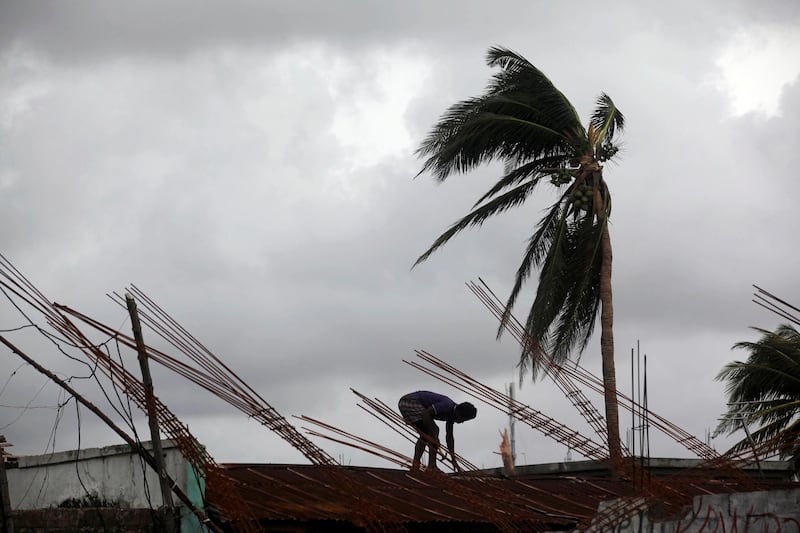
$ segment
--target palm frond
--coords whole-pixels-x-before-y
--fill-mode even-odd
[[[551,125],[546,123],[529,113],[515,113],[491,102],[470,100],[457,104],[449,109],[425,139],[416,152],[419,157],[429,156],[424,162],[420,174],[430,172],[441,182],[454,173],[462,173],[495,159],[510,159],[527,160],[556,155],[566,158],[575,154],[576,150],[565,136]]]
[[[558,360],[566,359],[573,350],[579,355],[584,351],[593,332],[600,303],[600,271],[601,267],[600,240],[602,224],[597,222],[592,216],[585,216],[571,225],[570,232],[568,260],[565,273],[570,290],[564,303],[556,325],[551,348],[551,355]]]
[[[489,65],[500,67],[501,71],[495,75],[482,96],[466,99],[450,106],[440,118],[416,151],[417,156],[425,159],[420,174],[430,172],[441,182],[452,174],[465,172],[496,159],[505,160],[513,158],[520,162],[552,156],[574,157],[587,146],[586,135],[574,107],[543,73],[517,54],[500,48],[492,48],[489,54]]]
[[[518,72],[535,68],[525,57],[505,47],[491,46],[487,52],[486,63],[491,67],[498,67],[506,71],[513,72]]]
[[[526,338],[523,346],[521,363],[525,363],[535,345],[549,351],[551,343],[551,326],[561,311],[560,303],[564,301],[569,290],[565,277],[561,275],[565,270],[566,260],[564,243],[568,238],[568,209],[563,205],[558,222],[552,235],[550,243],[546,247],[546,255],[541,260],[539,282],[536,294],[525,324]],[[535,380],[539,369],[535,361],[527,360]],[[514,288],[522,287],[518,280]],[[540,242],[540,248],[545,248]]]
[[[554,242],[550,253],[542,265],[537,293],[530,310],[527,325],[532,336],[540,340],[555,360],[564,361],[575,349],[579,355],[587,345],[595,326],[597,313],[600,303],[599,289],[601,258],[599,252],[602,223],[587,214],[575,221],[566,224],[560,239]]]
[[[534,179],[524,183],[473,210],[467,215],[455,223],[446,231],[436,239],[432,245],[416,260],[412,268],[423,262],[434,252],[461,231],[471,226],[480,226],[487,218],[523,203],[532,192],[539,181]]]
[[[497,333],[499,337],[524,284],[534,267],[540,267],[538,288],[524,328],[528,334],[521,353],[520,366],[522,371],[531,370],[535,380],[539,369],[531,354],[541,347],[547,349],[556,360],[564,361],[574,349],[581,352],[585,349],[594,329],[600,303],[599,282],[601,258],[600,253],[600,234],[603,223],[587,212],[575,221],[569,219],[570,208],[567,200],[570,194],[566,191],[540,222],[536,232],[530,239],[519,268],[501,320],[501,326]]]
[[[751,433],[749,439],[745,437],[731,446],[728,452],[743,452],[750,451],[754,445],[761,448],[761,456],[777,454],[784,459],[789,459],[796,462],[800,459],[800,427],[800,419],[785,427],[774,424],[766,425]]]
[[[751,354],[745,363],[737,362],[726,365],[716,379],[727,381],[726,393],[736,401],[753,401],[790,394],[800,394],[800,335],[791,325],[783,325],[774,332],[758,328],[752,328],[761,334],[761,338],[756,342],[739,342],[734,345],[734,349],[745,349]]]
[[[552,205],[546,215],[540,220],[537,230],[530,239],[524,255],[515,277],[515,283],[507,300],[504,312],[501,318],[497,334],[498,339],[504,331],[522,287],[530,275],[533,268],[538,266],[549,248],[560,225],[566,214],[566,208],[564,204],[566,193]]]
[[[597,133],[596,144],[612,140],[617,131],[622,131],[624,127],[625,118],[607,94],[602,93],[597,101],[595,110],[590,121],[590,126],[595,129]]]
[[[504,189],[517,184],[525,179],[542,172],[547,169],[556,167],[563,163],[564,159],[562,156],[551,156],[538,159],[516,166],[513,160],[508,160],[504,170],[504,176],[500,179],[483,195],[474,203],[473,208],[495,195]],[[539,180],[543,176],[537,176],[533,179]]]
[[[563,125],[562,130],[568,130],[578,135],[584,132],[580,118],[574,107],[564,94],[556,88],[548,77],[521,55],[509,49],[502,47],[491,47],[487,54],[487,64],[491,67],[498,67],[502,70],[495,75],[488,91],[495,93],[513,93],[525,95],[529,101],[537,103],[536,108],[549,116],[551,123]]]
[[[594,215],[600,220],[607,224],[611,214],[612,204],[610,192],[606,184],[601,175],[598,172],[594,184],[594,194],[596,199],[598,194],[602,202],[602,211],[595,210]],[[597,198],[594,203],[597,207]]]
[[[782,325],[774,332],[758,328],[752,328],[762,336],[755,342],[738,342],[733,348],[748,350],[749,356],[745,362],[737,361],[727,364],[715,379],[726,382],[726,392],[730,406],[718,429],[732,433],[744,425],[759,425],[758,429],[752,433],[753,441],[759,444],[768,444],[769,448],[778,451],[783,457],[790,457],[796,466],[800,467],[800,417],[800,335],[791,325]],[[733,446],[732,451],[747,449],[748,442],[744,440]]]

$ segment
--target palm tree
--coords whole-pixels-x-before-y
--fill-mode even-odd
[[[717,431],[726,431],[730,434],[743,427],[761,425],[758,429],[750,434],[752,442],[746,438],[734,445],[730,451],[744,451],[755,445],[763,446],[766,453],[776,453],[783,459],[789,459],[795,472],[800,473],[800,333],[791,325],[785,324],[773,332],[753,327],[762,337],[756,342],[739,342],[733,347],[747,350],[750,354],[746,362],[735,361],[725,366],[716,379],[720,381],[726,381],[726,391],[729,403],[728,411],[719,426]]]
[[[602,360],[609,453],[613,461],[621,457],[614,359],[612,290],[611,281],[612,251],[608,224],[612,204],[601,163],[612,159],[618,150],[613,137],[623,129],[624,117],[607,95],[602,93],[585,129],[574,107],[543,73],[523,57],[508,49],[493,47],[488,51],[487,62],[490,67],[499,67],[483,95],[458,102],[447,109],[422,143],[416,154],[425,160],[419,175],[429,172],[440,182],[457,173],[464,173],[491,161],[504,162],[504,174],[473,206],[471,212],[450,227],[416,260],[415,267],[464,228],[481,225],[487,218],[523,203],[540,183],[551,184],[560,196],[539,222],[536,231],[530,238],[509,297],[498,335],[502,332],[522,287],[534,267],[539,269],[539,285],[525,324],[528,340],[524,343],[520,360],[522,373],[529,368],[536,379],[538,369],[533,350],[546,349],[556,361],[564,362],[574,350],[580,355],[588,345],[600,309]]]

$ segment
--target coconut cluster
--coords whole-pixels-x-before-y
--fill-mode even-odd
[[[579,211],[589,211],[592,206],[594,197],[593,186],[584,183],[574,189],[571,195],[571,201],[575,209]]]
[[[598,148],[597,153],[597,159],[602,162],[610,160],[620,149],[609,142],[606,142]]]
[[[550,183],[556,186],[561,186],[571,182],[575,174],[575,170],[571,169],[563,168],[557,170],[557,172],[550,175]]]

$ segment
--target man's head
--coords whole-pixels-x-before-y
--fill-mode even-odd
[[[468,402],[464,402],[457,405],[455,409],[455,413],[454,420],[457,423],[461,423],[465,421],[473,419],[476,417],[477,411],[476,407],[472,403]]]

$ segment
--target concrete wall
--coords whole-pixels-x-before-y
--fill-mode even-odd
[[[605,531],[619,533],[800,533],[800,489],[699,496],[694,498],[692,507],[675,519],[660,521],[651,521],[646,511],[637,512],[627,517],[609,524],[595,522],[595,527],[591,527],[588,531]],[[601,517],[603,510],[615,502],[606,502],[599,507]]]
[[[515,470],[515,476],[555,474],[559,475],[566,474],[581,477],[608,477],[611,473],[606,463],[590,460],[579,460],[575,461],[529,465],[516,465]],[[647,458],[636,460],[635,467],[638,472],[641,467],[654,476],[666,476],[701,468],[706,462],[699,459],[677,458]],[[793,479],[790,461],[778,461],[772,460],[743,466],[740,470],[757,479],[776,479],[789,481]],[[483,470],[487,474],[499,476],[503,474],[503,467]]]
[[[57,507],[67,500],[81,500],[92,494],[121,508],[157,509],[162,506],[158,475],[133,452],[128,445],[117,445],[99,448],[92,448],[41,455],[20,457],[17,468],[8,469],[7,473],[12,510],[44,509]],[[199,485],[193,470],[171,441],[163,441],[165,467],[169,474],[198,507],[203,508],[202,497],[205,488]],[[199,531],[199,525],[191,512],[184,508],[181,512],[183,531]],[[152,450],[150,443],[146,441],[145,448]],[[175,505],[181,504],[178,499],[174,498]]]
[[[101,508],[97,509],[47,509],[15,511],[13,519],[14,533],[125,533],[161,533],[164,528],[164,515],[158,511],[153,512],[149,509],[112,509]]]

